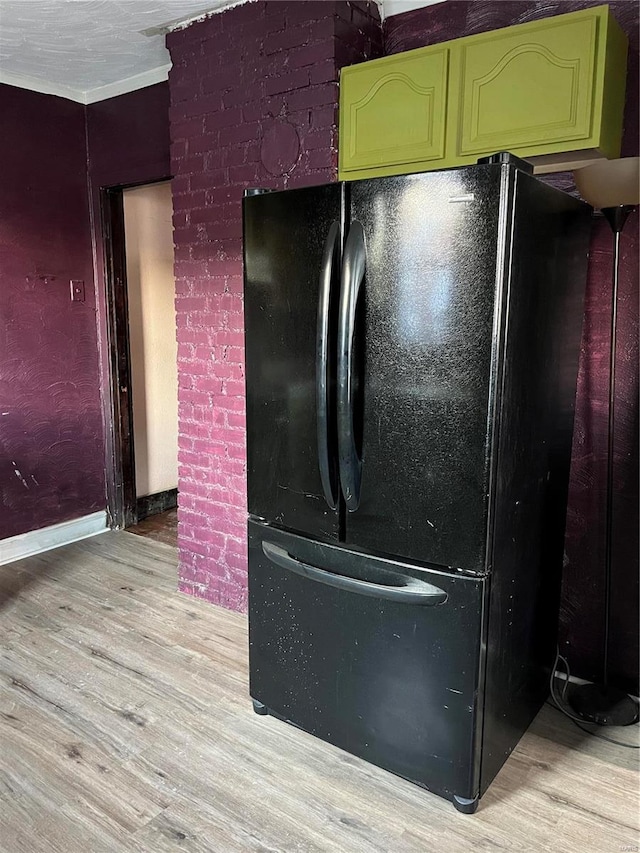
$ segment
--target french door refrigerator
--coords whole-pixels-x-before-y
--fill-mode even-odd
[[[256,712],[271,714],[447,798],[460,810],[471,812],[545,700],[554,655],[575,392],[591,209],[506,161],[457,169],[276,192],[248,191],[244,200],[244,244],[248,470],[250,690]]]

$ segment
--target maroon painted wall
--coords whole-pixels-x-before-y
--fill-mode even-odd
[[[600,218],[594,220],[578,391],[567,526],[561,612],[561,645],[576,675],[596,679],[600,673],[603,643],[604,549],[604,514],[606,487],[608,356],[611,297],[612,238],[608,225]],[[615,477],[612,618],[610,637],[610,672],[613,681],[638,694],[638,335],[638,213],[634,213],[623,234],[620,281],[615,448]],[[502,2],[458,0],[397,15],[384,23],[385,52],[389,54],[601,4],[601,0],[564,0],[560,2]],[[639,36],[638,3],[616,0],[608,5],[630,39],[622,156],[638,156],[638,48]],[[571,173],[545,177],[556,186],[575,192]]]
[[[339,66],[380,54],[381,34],[375,5],[362,2],[289,2],[256,2],[231,9],[166,37],[174,65],[170,75],[176,295],[179,352],[179,536],[181,589],[235,609],[245,609],[247,572],[243,337],[241,197],[245,186],[290,187],[336,180],[337,79]]]
[[[148,183],[170,177],[169,136],[169,87],[167,81],[86,106],[86,132],[88,156],[88,177],[96,255],[95,260],[96,287],[100,310],[104,314],[104,260],[101,219],[101,188]],[[100,314],[101,352],[104,347],[105,330],[104,317]],[[106,371],[102,376],[104,387],[108,388],[109,377]]]
[[[3,170],[0,194],[0,539],[105,509],[105,409],[101,391],[108,395],[109,380],[104,309],[104,281],[99,196],[100,186],[146,182],[170,176],[167,82],[86,107],[65,99],[0,84],[0,113],[3,125],[0,153]],[[69,279],[84,279],[86,299],[82,304],[70,302]],[[91,179],[91,212],[86,179]]]
[[[0,84],[0,113],[2,117],[0,199],[0,539],[105,509],[103,430],[100,399],[90,230],[87,199],[84,107],[70,101]],[[85,280],[86,302],[71,303],[69,279]]]
[[[110,186],[149,182],[170,176],[169,143],[169,87],[167,81],[129,93],[92,104],[86,107],[89,174],[93,187]]]

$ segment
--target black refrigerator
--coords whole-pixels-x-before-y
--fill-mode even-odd
[[[250,691],[256,713],[268,713],[447,798],[461,811],[471,812],[545,700],[554,657],[575,394],[591,208],[543,183],[504,157],[505,161],[450,170],[273,192],[248,191],[243,203],[244,239],[248,475]]]

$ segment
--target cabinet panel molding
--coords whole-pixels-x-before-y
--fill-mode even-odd
[[[604,158],[620,156],[625,95],[627,39],[607,5],[602,5],[449,41],[342,69],[340,91],[339,179],[347,180],[470,165],[482,157],[506,150],[532,162],[537,173],[571,169]]]
[[[540,144],[561,143],[588,138],[591,132],[594,103],[594,61],[596,52],[597,20],[592,18],[550,27],[547,22],[530,30],[526,37],[509,29],[461,45],[462,57],[461,128],[458,151],[461,155],[486,153],[490,149],[507,149]]]
[[[441,159],[445,151],[445,127],[448,75],[448,50],[439,45],[436,49],[422,49],[345,69],[341,77],[340,170],[349,172],[378,166],[381,162],[390,165],[423,163],[427,161]]]

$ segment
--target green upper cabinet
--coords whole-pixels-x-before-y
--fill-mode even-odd
[[[459,154],[480,154],[501,145],[520,148],[586,139],[591,134],[594,69],[597,41],[597,18],[593,15],[551,26],[545,24],[504,30],[460,44],[462,74],[461,87],[462,103]]]
[[[379,165],[400,167],[398,171],[405,171],[409,163],[415,171],[429,168],[430,162],[442,160],[445,153],[445,125],[447,98],[449,54],[446,46],[440,45],[360,64],[343,70],[341,81],[341,125],[340,172],[365,171],[373,175]]]
[[[479,158],[505,149],[533,162],[537,171],[553,171],[620,154],[628,41],[605,5],[424,48],[343,69],[341,79],[340,132],[340,179],[347,179],[432,169],[474,163]]]
[[[446,155],[459,163],[474,162],[478,157],[506,149],[531,160],[540,167],[565,167],[585,160],[619,156],[626,72],[626,38],[605,5],[456,41],[457,62],[452,77],[457,132]]]

